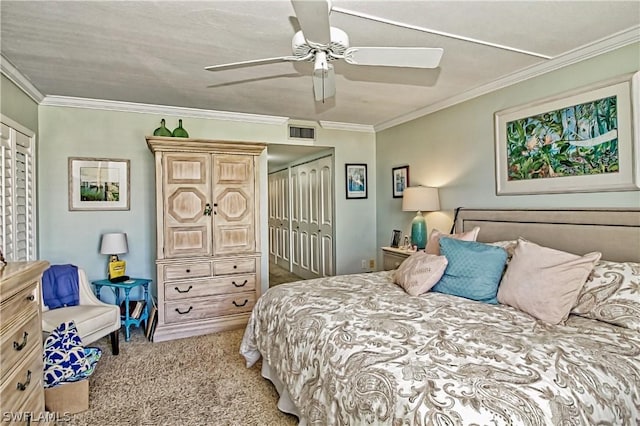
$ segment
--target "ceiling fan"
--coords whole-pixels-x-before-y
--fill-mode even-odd
[[[403,47],[350,47],[348,35],[343,30],[330,26],[329,18],[332,8],[329,0],[291,0],[301,29],[292,38],[292,48],[293,56],[286,56],[230,63],[205,67],[209,71],[217,71],[282,62],[301,62],[306,61],[314,63],[313,76],[314,97],[316,101],[322,101],[335,95],[335,72],[331,61],[343,59],[349,64],[358,65],[422,68],[437,68],[443,53],[443,48]],[[397,26],[412,28],[412,26],[394,23]]]

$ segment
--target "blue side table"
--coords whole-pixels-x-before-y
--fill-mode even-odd
[[[116,305],[120,306],[121,302],[120,294],[120,290],[124,290],[125,314],[121,316],[122,325],[125,325],[125,340],[130,341],[130,326],[134,326],[139,327],[144,322],[148,321],[149,311],[149,283],[153,280],[141,278],[132,278],[124,282],[114,283],[107,279],[98,280],[91,283],[95,286],[97,298],[100,299],[100,291],[102,287],[110,287],[114,293],[116,301]],[[145,306],[142,313],[138,319],[131,318],[131,313],[129,310],[130,294],[131,290],[139,286],[143,286]]]

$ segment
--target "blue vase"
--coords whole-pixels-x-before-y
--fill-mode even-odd
[[[416,215],[412,221],[411,232],[411,239],[412,245],[416,245],[419,250],[426,248],[427,233],[426,222],[421,212],[419,210]]]

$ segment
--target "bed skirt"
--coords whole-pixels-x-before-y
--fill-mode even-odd
[[[277,407],[282,412],[296,416],[299,420],[299,426],[306,426],[306,421],[301,420],[299,414],[298,410],[291,400],[289,395],[282,382],[277,375],[265,360],[263,356],[262,361],[262,367],[261,372],[262,376],[272,382],[276,389],[279,395],[279,399]]]

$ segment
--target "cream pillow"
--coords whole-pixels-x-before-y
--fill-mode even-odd
[[[418,252],[408,257],[399,267],[395,272],[394,277],[394,282],[404,289],[409,295],[416,296],[428,292],[440,279],[444,273],[448,263],[447,259],[443,256],[430,255],[424,252]]]
[[[440,249],[439,242],[441,237],[451,238],[466,241],[476,241],[480,228],[476,226],[470,231],[462,233],[452,234],[445,234],[440,231],[436,229],[433,229],[429,236],[429,238],[425,250],[426,253],[434,255],[440,255]]]
[[[595,264],[601,258],[601,253],[595,252],[581,256],[541,246],[520,238],[500,285],[497,297],[499,302],[516,308],[531,315],[536,318],[551,324],[558,324],[566,320]]]

